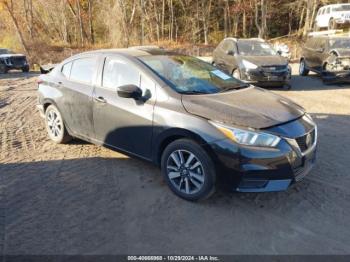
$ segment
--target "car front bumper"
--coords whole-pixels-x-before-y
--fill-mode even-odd
[[[272,128],[271,132],[280,133],[282,137],[287,135],[295,138],[283,138],[276,148],[263,148],[243,146],[238,146],[228,140],[216,142],[212,147],[217,157],[220,164],[223,179],[225,183],[229,188],[239,192],[266,192],[283,191],[293,184],[302,180],[312,169],[316,161],[317,141],[317,127],[306,122],[301,118],[290,123]],[[306,150],[302,151],[296,141],[307,134],[314,133],[314,139],[312,145]]]
[[[350,83],[350,70],[344,70],[342,71],[333,71],[335,72],[326,71],[322,72],[322,79],[325,83],[329,84],[338,83]]]
[[[279,85],[287,83],[290,80],[291,76],[291,72],[289,67],[288,69],[269,71],[263,69],[259,69],[241,70],[241,80],[248,83],[262,85]]]
[[[339,18],[335,19],[335,22],[338,24],[349,24],[350,23],[350,19],[348,18]]]

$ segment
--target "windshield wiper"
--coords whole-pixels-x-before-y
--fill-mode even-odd
[[[207,93],[202,91],[192,90],[190,91],[182,91],[179,93],[184,94],[209,94]]]
[[[249,85],[247,84],[242,84],[242,85],[227,87],[221,90],[220,93],[227,92],[233,90],[243,89],[244,88],[249,87]]]

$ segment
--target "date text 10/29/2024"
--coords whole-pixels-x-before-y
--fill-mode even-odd
[[[129,261],[191,261],[220,261],[219,257],[215,256],[200,255],[198,256],[179,256],[173,255],[175,256],[128,256],[127,259]]]

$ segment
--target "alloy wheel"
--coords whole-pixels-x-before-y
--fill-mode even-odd
[[[166,166],[168,178],[177,190],[188,195],[194,194],[200,191],[204,185],[205,179],[203,166],[199,159],[192,153],[186,150],[176,150],[169,155]]]
[[[62,135],[63,129],[62,121],[61,120],[57,113],[53,110],[50,110],[47,115],[47,122],[49,129],[50,134],[54,137],[57,138]]]
[[[303,74],[305,67],[304,61],[303,59],[300,63],[299,69],[299,73],[302,74]]]

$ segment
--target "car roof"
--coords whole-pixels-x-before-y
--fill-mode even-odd
[[[339,4],[334,4],[326,5],[319,8],[322,9],[330,7],[333,7],[346,5],[350,5],[350,3],[337,3]]]
[[[318,36],[313,36],[308,39],[324,39],[328,40],[333,39],[349,39],[350,41],[350,37],[349,36],[335,35],[322,35]]]
[[[136,57],[152,56],[159,55],[178,55],[178,53],[161,48],[153,46],[139,46],[135,47],[126,48],[114,49],[103,49],[85,52],[77,55],[75,56],[79,56],[89,54],[111,54],[109,55],[116,54],[129,56]]]
[[[261,38],[240,38],[228,37],[226,38],[222,41],[228,40],[232,40],[236,42],[241,41],[252,41],[265,42],[265,40]]]

